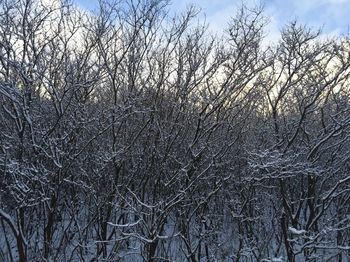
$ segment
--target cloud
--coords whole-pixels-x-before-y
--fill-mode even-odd
[[[269,34],[268,39],[273,40],[277,39],[280,31],[286,23],[296,19],[300,22],[308,25],[315,29],[322,27],[325,34],[348,33],[350,22],[349,16],[350,6],[350,0],[242,0],[238,1],[226,0],[172,0],[169,7],[171,15],[185,10],[190,5],[194,5],[201,9],[198,19],[207,22],[211,31],[218,33],[222,33],[225,28],[239,6],[243,3],[248,6],[252,7],[263,3],[265,6],[265,15],[270,19],[270,24],[266,30]],[[80,4],[85,7],[93,8],[97,4],[97,0],[86,1],[82,0],[75,0]]]
[[[231,0],[181,0],[177,1],[173,1],[170,7],[171,10],[177,12],[185,10],[186,6],[193,5],[200,8],[201,12],[199,15],[199,19],[207,23],[211,32],[220,34],[223,33],[231,19],[235,14],[237,10],[241,5],[244,2],[244,4],[250,7],[254,7],[260,4],[259,0],[248,0],[244,1],[240,2],[235,2]]]

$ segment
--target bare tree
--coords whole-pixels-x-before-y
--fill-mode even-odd
[[[349,255],[349,130],[350,126],[349,79],[350,51],[348,38],[324,39],[321,34],[293,21],[282,30],[280,41],[271,47],[263,45],[265,20],[262,8],[241,7],[228,23],[226,33],[220,37],[209,34],[206,25],[197,21],[198,9],[191,7],[171,17],[168,11],[168,1],[101,1],[96,12],[85,12],[66,1],[50,3],[38,0],[0,1],[0,258],[11,261],[114,261],[118,260],[153,261],[277,261],[336,259],[340,261]]]

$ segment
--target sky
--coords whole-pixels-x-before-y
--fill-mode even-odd
[[[316,30],[322,28],[323,34],[331,36],[343,34],[350,34],[350,0],[260,0],[172,0],[169,8],[171,13],[180,12],[186,9],[186,7],[192,4],[196,6],[202,10],[199,18],[207,21],[210,30],[214,32],[221,33],[226,26],[231,17],[235,14],[235,10],[243,3],[249,7],[253,7],[262,3],[265,8],[265,16],[269,19],[269,24],[266,29],[266,33],[271,41],[278,40],[279,32],[285,24],[296,19],[300,23],[308,25]],[[93,8],[98,0],[76,0],[78,4],[84,8]]]

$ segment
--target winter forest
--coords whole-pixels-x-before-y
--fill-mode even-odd
[[[349,261],[350,250],[350,36],[324,37],[321,32],[296,21],[282,26],[279,40],[270,44],[265,43],[267,19],[263,8],[242,6],[232,13],[232,18],[225,26],[225,33],[219,36],[209,31],[207,25],[198,20],[199,10],[192,6],[171,16],[167,0],[140,0],[102,1],[94,11],[84,11],[67,1],[19,0],[0,0],[0,261],[226,261],[289,261]]]

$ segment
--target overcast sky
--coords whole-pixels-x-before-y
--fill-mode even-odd
[[[322,27],[323,33],[328,35],[349,34],[350,28],[350,0],[261,0],[263,1],[255,0],[173,0],[170,9],[174,13],[185,9],[189,5],[194,4],[202,9],[202,19],[206,14],[206,21],[210,24],[210,29],[217,32],[221,32],[242,2],[251,7],[260,3],[265,4],[265,15],[269,18],[270,23],[267,29],[270,39],[273,40],[277,38],[279,30],[289,21],[296,19],[300,22],[308,25],[316,29]],[[82,6],[86,8],[92,8],[97,0],[75,0]]]

